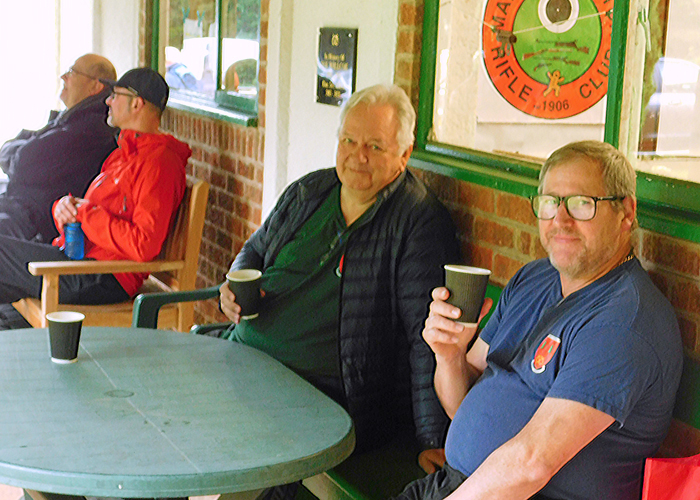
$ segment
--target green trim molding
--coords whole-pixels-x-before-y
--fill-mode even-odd
[[[193,113],[226,122],[249,127],[256,127],[258,123],[258,119],[257,114],[250,114],[230,109],[217,106],[216,103],[209,101],[204,102],[180,98],[179,96],[171,94],[166,107],[170,108]]]
[[[253,97],[238,95],[217,89],[214,99],[185,95],[172,88],[167,106],[170,108],[193,113],[222,121],[249,127],[258,127],[258,102],[257,95]],[[160,26],[160,0],[152,0],[152,19],[151,58],[150,67],[157,71],[159,70]],[[217,36],[219,45],[217,50],[218,57],[217,66],[221,68],[222,42]],[[220,69],[217,74],[217,88],[220,87],[222,75]],[[217,0],[217,13],[221,12],[222,0]],[[221,30],[221,16],[217,15],[219,34]]]
[[[620,120],[624,85],[624,71],[626,56],[626,42],[628,29],[629,1],[616,1],[613,8],[613,22],[610,55],[610,65],[608,77],[608,85],[606,111],[606,121],[604,135],[604,141],[616,147],[619,147]]]
[[[423,35],[423,49],[421,55],[420,93],[418,111],[416,146],[409,161],[409,166],[524,197],[528,197],[536,193],[540,165],[515,158],[431,142],[430,137],[432,123],[438,23],[439,0],[425,0]],[[666,235],[700,243],[700,186],[694,183],[637,172],[638,219],[641,227]],[[617,146],[618,141],[623,85],[627,24],[630,13],[628,2],[615,2],[613,14],[613,30],[604,141]]]

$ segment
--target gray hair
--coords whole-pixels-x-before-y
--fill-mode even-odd
[[[542,183],[547,172],[560,164],[579,158],[587,159],[597,164],[601,170],[606,196],[634,197],[636,192],[636,174],[630,162],[620,151],[611,145],[603,142],[590,140],[570,143],[556,150],[547,159],[540,170],[538,192],[542,192]]]
[[[414,130],[416,118],[416,114],[409,98],[404,90],[396,85],[382,84],[378,84],[358,91],[353,94],[342,109],[340,117],[340,127],[342,128],[346,117],[349,111],[360,104],[371,105],[390,105],[395,109],[398,122],[397,140],[401,155],[413,144],[414,138]]]

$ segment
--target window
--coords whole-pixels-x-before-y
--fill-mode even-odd
[[[554,149],[574,140],[591,139],[602,140],[604,135],[606,95],[609,72],[613,0],[526,0],[521,2],[444,0],[439,9],[435,95],[431,137],[434,141],[484,151],[543,159]]]
[[[638,168],[646,172],[700,183],[700,40],[696,29],[700,21],[700,11],[695,0],[655,0],[650,3],[650,13],[645,25],[649,33],[649,40],[645,63],[642,91],[642,107],[638,159]]]
[[[160,0],[161,17],[159,38],[160,46],[159,56],[164,62],[165,77],[171,89],[171,99],[177,102],[188,102],[194,105],[207,103],[229,108],[251,115],[257,115],[259,51],[260,0]]]
[[[540,164],[553,149],[573,140],[590,139],[606,140],[624,151],[638,170],[639,221],[642,227],[700,243],[700,148],[696,129],[700,134],[700,113],[695,105],[700,87],[700,40],[694,29],[700,21],[696,0],[651,0],[650,13],[630,6],[629,2],[606,0],[478,0],[426,0],[421,61],[421,86],[416,144],[410,165],[523,196],[535,194]]]

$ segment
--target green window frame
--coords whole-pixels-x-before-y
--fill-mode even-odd
[[[216,88],[213,99],[203,95],[194,96],[171,88],[168,107],[192,112],[209,117],[241,125],[255,127],[258,123],[258,104],[259,88],[254,96],[248,96],[226,91],[221,88],[222,76],[222,49],[223,39],[221,35],[223,22],[221,14],[224,0],[216,0],[217,52],[217,59],[215,81]],[[168,18],[164,19],[161,7],[161,0],[154,0],[152,14],[151,67],[163,73],[165,69],[165,62],[161,60],[164,49],[164,40],[161,40],[161,22],[168,22]],[[258,59],[257,73],[259,74],[260,63]],[[258,9],[260,9],[260,1],[257,1]]]
[[[416,142],[409,166],[431,171],[450,177],[521,196],[528,197],[536,193],[540,164],[431,141],[427,138],[432,127],[437,49],[439,0],[425,0],[421,61],[420,84]],[[638,219],[641,227],[667,235],[700,243],[700,184],[663,177],[637,171]],[[628,20],[630,16],[629,2],[616,0],[613,10],[613,26],[610,67],[604,137],[605,141],[617,147],[619,137],[625,63]]]

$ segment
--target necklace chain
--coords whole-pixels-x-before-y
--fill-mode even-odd
[[[633,259],[635,256],[633,251],[631,250],[629,254],[616,266],[614,267],[618,267]]]

